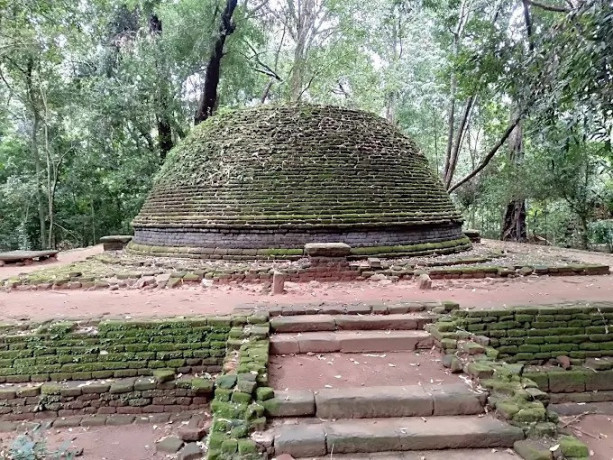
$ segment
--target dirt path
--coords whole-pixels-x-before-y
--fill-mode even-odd
[[[83,260],[93,255],[99,254],[103,252],[102,244],[90,247],[59,252],[58,255],[57,260],[46,260],[26,266],[18,266],[14,264],[10,264],[0,267],[0,279],[4,279],[24,273],[30,273],[44,268],[57,267],[67,265],[71,263]]]
[[[459,376],[452,374],[442,366],[440,351],[426,350],[422,352],[366,353],[358,354],[326,353],[311,355],[271,355],[269,362],[270,385],[279,390],[289,389],[294,390],[318,390],[324,388],[340,388],[366,386],[433,385],[463,383]]]
[[[171,423],[140,423],[118,426],[113,426],[58,428],[51,428],[39,431],[36,435],[30,434],[37,440],[45,440],[48,452],[64,452],[68,450],[74,452],[82,450],[83,454],[77,457],[82,460],[159,460],[171,458],[176,458],[162,452],[156,452],[155,442],[169,435],[175,435],[184,422],[178,422]],[[3,453],[7,454],[11,447],[16,445],[16,440],[25,433],[21,432],[0,432],[0,458],[4,459]],[[46,458],[61,458],[55,456]]]
[[[511,251],[517,254],[530,254],[539,253],[546,254],[550,257],[566,258],[571,257],[584,263],[589,264],[603,264],[613,266],[613,254],[556,247],[522,243],[504,242],[496,240],[482,240],[483,245],[488,248]]]
[[[179,289],[155,290],[146,291],[133,289],[114,291],[46,291],[0,292],[0,320],[45,320],[67,318],[129,317],[151,317],[208,314],[230,314],[235,306],[247,304],[298,304],[324,302],[341,302],[426,301],[455,300],[465,308],[489,308],[505,306],[545,304],[572,301],[611,301],[613,297],[613,276],[549,277],[530,277],[515,279],[455,280],[435,280],[433,290],[425,291],[419,290],[411,280],[388,285],[384,282],[324,283],[312,282],[307,284],[287,283],[288,294],[276,296],[262,294],[260,285],[232,286],[222,286],[209,288],[193,287]]]

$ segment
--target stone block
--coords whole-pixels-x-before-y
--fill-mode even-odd
[[[290,390],[282,392],[276,392],[275,397],[262,402],[268,414],[274,417],[288,417],[311,416],[315,414],[315,398],[313,392],[309,390]]]
[[[291,425],[285,425],[278,428],[274,440],[275,451],[276,455],[287,454],[297,458],[302,457],[312,457],[325,456],[327,452],[326,443],[326,435],[322,425],[312,424],[314,425],[303,425],[299,427]]]
[[[425,391],[431,395],[433,402],[433,415],[437,416],[454,415],[471,415],[483,413],[486,394],[480,394],[470,389],[464,384],[448,384],[438,386],[436,385],[426,386]]]
[[[560,449],[562,454],[566,458],[588,458],[590,454],[589,448],[582,442],[575,438],[571,436],[562,436],[559,440]]]
[[[109,392],[113,394],[126,393],[134,391],[134,383],[135,383],[134,379],[123,379],[111,383],[110,387]]]
[[[521,458],[525,460],[552,460],[552,454],[547,444],[533,440],[522,440],[514,442],[514,449]]]
[[[274,271],[273,276],[272,294],[275,295],[279,295],[284,293],[285,291],[284,282],[285,284],[285,274],[279,271]]]
[[[132,235],[110,235],[100,238],[100,243],[102,243],[104,251],[119,250],[123,250],[128,243],[132,240]]]
[[[589,372],[585,375],[585,390],[590,391],[602,391],[613,390],[613,370],[609,370],[605,371]]]
[[[336,328],[335,320],[333,317],[326,315],[301,315],[299,316],[281,316],[271,319],[270,324],[272,330],[276,332],[295,332],[318,331],[334,331]]]
[[[198,444],[194,442],[190,442],[184,446],[179,453],[178,460],[195,460],[203,458],[204,453]]]
[[[390,386],[325,389],[321,390],[315,395],[316,411],[317,417],[326,419],[357,418],[401,417],[424,416],[433,415],[433,398],[420,386],[414,385],[412,386]]]
[[[328,451],[340,454],[345,453],[417,450],[500,447],[511,447],[514,442],[524,438],[522,430],[492,417],[462,416],[457,417],[441,416],[423,419],[419,417],[411,418],[398,418],[371,420],[367,419],[331,422],[326,424],[326,439]]]
[[[273,335],[270,340],[270,350],[271,354],[281,355],[288,354],[295,354],[300,353],[300,350],[298,342],[293,335],[287,334]]]
[[[305,254],[311,257],[348,257],[351,253],[351,247],[344,243],[307,243],[304,248]]]
[[[570,371],[548,372],[549,387],[549,391],[553,393],[563,393],[584,392],[586,388],[586,376],[587,374],[581,371],[576,371],[572,370]]]
[[[84,427],[102,426],[106,424],[107,420],[107,416],[102,414],[100,415],[95,415],[83,417],[81,421],[81,425]]]
[[[166,453],[173,454],[179,451],[183,445],[183,440],[178,437],[174,436],[168,436],[160,440],[156,441],[155,445],[156,447],[156,451]]]

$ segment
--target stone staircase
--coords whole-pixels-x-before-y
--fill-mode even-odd
[[[310,389],[280,389],[275,391],[275,397],[265,402],[267,413],[273,419],[269,429],[274,438],[274,455],[288,454],[295,458],[408,459],[485,459],[514,458],[514,454],[507,449],[524,436],[522,430],[497,419],[484,410],[487,394],[473,389],[459,378],[453,383],[428,382],[417,385],[374,385],[364,382],[359,386]],[[271,354],[366,353],[389,353],[431,349],[435,342],[422,328],[433,320],[432,305],[417,304],[407,307],[396,308],[328,309],[306,315],[276,316],[271,318]]]

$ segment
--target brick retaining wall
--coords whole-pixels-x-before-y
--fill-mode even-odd
[[[247,318],[214,317],[185,319],[138,321],[103,321],[96,323],[65,322],[21,328],[10,325],[0,325],[0,383],[36,382],[52,380],[81,380],[95,378],[115,378],[151,375],[153,370],[162,368],[184,373],[208,372],[215,373],[220,371],[226,351],[226,345],[232,325],[244,322]]]
[[[358,229],[344,230],[335,228],[314,230],[292,229],[225,229],[163,228],[147,227],[135,229],[134,243],[155,246],[171,246],[201,248],[199,253],[203,255],[220,254],[220,249],[234,249],[289,248],[302,249],[305,244],[312,242],[327,243],[342,242],[354,247],[383,246],[397,246],[445,241],[460,239],[463,235],[460,223],[452,222],[447,224],[403,227],[380,229]],[[239,255],[256,255],[254,251],[235,251]]]
[[[74,381],[58,383],[30,384],[0,384],[0,420],[9,421],[41,419],[79,415],[100,415],[99,424],[104,424],[102,418],[114,414],[126,414],[130,415],[164,413],[173,413],[208,408],[213,390],[213,382],[207,379],[184,376],[179,379],[161,383],[152,377],[146,377],[92,381]],[[93,425],[97,419],[90,419]]]
[[[518,307],[502,310],[472,311],[462,310],[454,311],[448,321],[437,322],[434,332],[439,338],[456,338],[459,331],[466,331],[474,335],[488,337],[490,346],[497,350],[498,358],[510,362],[538,362],[564,355],[574,359],[580,359],[613,356],[613,302],[600,302],[584,305],[529,307]]]

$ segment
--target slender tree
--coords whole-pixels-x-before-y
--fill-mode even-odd
[[[227,37],[231,35],[235,30],[235,24],[232,19],[232,17],[237,6],[237,0],[227,0],[224,9],[221,14],[218,34],[213,46],[206,68],[205,77],[203,88],[195,118],[196,125],[204,121],[212,115],[217,108],[218,100],[218,88],[221,72],[221,64],[224,53],[224,47]]]

